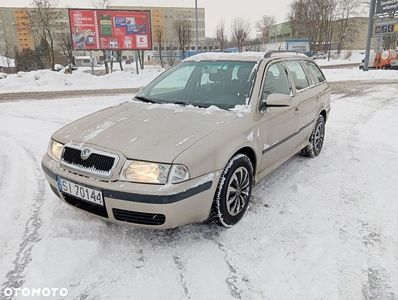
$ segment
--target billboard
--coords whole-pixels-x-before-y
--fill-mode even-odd
[[[377,0],[376,10],[376,14],[381,14],[393,12],[398,11],[398,0]]]
[[[308,55],[310,54],[310,44],[311,44],[310,40],[306,39],[291,39],[286,41],[286,50],[288,50],[302,52]]]
[[[72,41],[74,50],[152,50],[151,24],[150,11],[116,10],[74,9],[68,9]]]

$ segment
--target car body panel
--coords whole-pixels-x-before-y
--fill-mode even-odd
[[[183,107],[179,105],[162,105],[143,103],[132,101],[117,106],[109,108],[67,125],[53,135],[53,139],[62,143],[72,142],[76,144],[83,143],[94,145],[100,145],[104,148],[113,149],[117,144],[117,149],[128,158],[140,160],[170,163],[185,149],[189,147],[213,131],[219,126],[223,126],[236,118],[238,114],[218,109],[214,110],[206,110],[194,107]]]

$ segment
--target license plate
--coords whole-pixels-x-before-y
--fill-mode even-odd
[[[59,177],[57,178],[58,182],[58,187],[60,191],[64,193],[89,202],[99,205],[104,206],[104,202],[103,198],[102,191],[94,189],[78,184],[69,181]]]

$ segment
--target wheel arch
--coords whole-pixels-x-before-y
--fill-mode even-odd
[[[255,176],[256,172],[257,160],[255,152],[251,147],[245,146],[237,151],[232,155],[230,159],[236,155],[238,154],[242,154],[246,155],[249,159],[253,167],[253,176]]]
[[[319,115],[322,115],[324,117],[325,123],[327,120],[327,113],[325,109],[323,109],[320,113]]]

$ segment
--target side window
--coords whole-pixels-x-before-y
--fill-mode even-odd
[[[309,87],[310,83],[311,82],[304,70],[299,61],[286,61],[286,65],[290,73],[296,88],[298,91],[306,88]]]
[[[313,76],[315,80],[316,84],[324,82],[326,80],[322,72],[319,68],[314,62],[306,61],[305,62],[305,63]]]
[[[272,64],[268,69],[265,76],[265,80],[262,95],[263,93],[262,99],[265,100],[267,99],[268,95],[276,93],[281,94],[290,95],[291,89],[285,69],[282,63],[278,62],[279,63]]]

